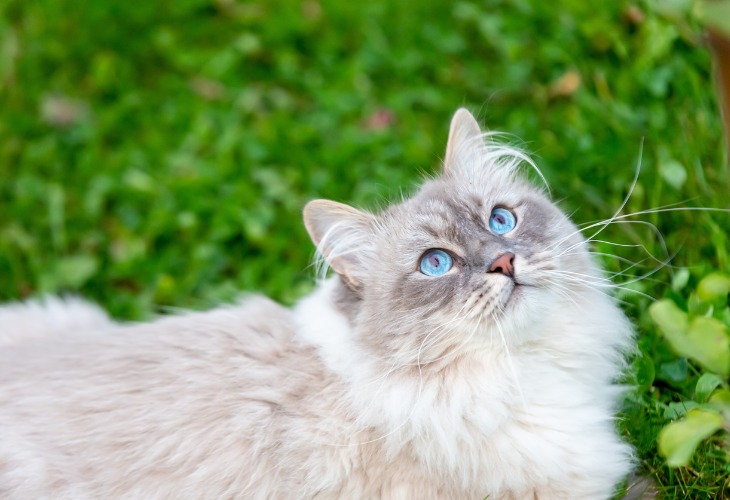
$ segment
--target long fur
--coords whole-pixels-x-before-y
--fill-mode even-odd
[[[96,332],[103,331],[105,327],[112,326],[112,322],[108,315],[98,307],[94,305],[74,297],[63,298],[53,297],[46,297],[39,300],[29,301],[24,303],[8,304],[0,308],[0,348],[20,343],[37,341],[42,342],[50,338],[70,332],[86,330]]]
[[[312,202],[305,211],[305,222],[324,259],[337,272],[291,310],[263,298],[251,298],[240,305],[164,318],[147,324],[115,325],[92,306],[48,301],[0,308],[0,340],[9,339],[0,353],[0,498],[405,498],[608,499],[632,468],[632,450],[616,434],[614,416],[621,389],[616,384],[633,341],[630,324],[611,298],[597,285],[604,276],[587,252],[580,232],[541,192],[520,178],[516,152],[483,143],[477,124],[461,109],[453,120],[443,175],[427,182],[415,196],[374,215],[328,202]],[[458,263],[448,274],[434,279],[418,272],[419,257],[429,248],[447,248]],[[497,236],[488,232],[488,215],[493,206],[506,206],[515,212],[519,223],[510,235]],[[515,279],[489,272],[491,262],[505,251],[515,252]],[[93,317],[81,326],[65,326],[52,333],[44,318],[59,318],[59,307],[70,318]]]

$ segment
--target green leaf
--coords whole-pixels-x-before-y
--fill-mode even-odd
[[[722,388],[715,391],[709,399],[709,403],[716,409],[720,411],[724,418],[727,423],[730,424],[730,391],[726,388]]]
[[[684,417],[689,411],[698,407],[699,403],[692,401],[682,401],[680,402],[672,402],[666,405],[663,414],[664,418],[668,420],[675,420],[679,418]]]
[[[699,379],[696,385],[695,394],[697,400],[701,403],[706,402],[715,389],[721,385],[723,381],[721,377],[713,373],[704,373]]]
[[[655,378],[655,367],[653,359],[648,355],[642,352],[641,355],[636,358],[634,362],[634,366],[637,384],[645,390],[649,389],[653,383]]]
[[[730,340],[728,336],[727,327],[721,322],[713,318],[703,317],[694,318],[690,324],[687,314],[681,310],[670,299],[663,299],[651,305],[649,309],[650,315],[672,347],[679,354],[693,359],[710,371],[726,376],[730,371]]]
[[[686,380],[689,374],[689,368],[687,358],[681,357],[672,361],[661,363],[657,371],[656,378],[668,382],[672,385],[677,386],[681,384],[685,380]]]
[[[690,273],[688,269],[682,268],[677,271],[672,278],[671,287],[673,291],[678,292],[682,290],[686,286],[688,282],[690,277]]]
[[[666,337],[680,337],[686,334],[688,327],[688,315],[683,311],[672,301],[668,299],[662,299],[652,304],[649,308],[649,312],[652,319]]]
[[[73,288],[79,288],[91,278],[96,272],[98,268],[98,259],[91,255],[76,255],[63,258],[57,264],[54,270],[55,280],[57,286]]]
[[[688,337],[693,347],[689,355],[709,370],[727,377],[730,372],[730,338],[727,327],[720,321],[714,318],[702,317],[698,317],[691,322]]]
[[[700,409],[694,409],[689,411],[683,420],[671,423],[663,428],[658,437],[658,445],[660,454],[666,458],[668,466],[675,467],[687,465],[699,443],[719,430],[723,424],[723,417],[716,411]]]
[[[700,316],[711,316],[714,310],[713,306],[711,303],[701,300],[698,295],[696,291],[692,291],[687,301],[687,308],[688,312],[691,317]]]
[[[715,391],[709,399],[709,402],[715,404],[730,404],[730,390],[723,388]]]
[[[683,186],[687,178],[686,168],[680,163],[675,160],[668,160],[661,163],[659,167],[659,172],[662,177],[669,185],[678,190]]]
[[[704,301],[709,301],[723,296],[727,296],[730,291],[730,277],[720,273],[712,273],[703,278],[698,285],[697,291],[700,299]]]

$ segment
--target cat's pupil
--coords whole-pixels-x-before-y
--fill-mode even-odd
[[[494,214],[493,217],[495,221],[499,224],[505,224],[506,222],[506,220],[503,215],[499,214]]]
[[[434,268],[438,268],[440,265],[440,260],[438,256],[437,255],[433,255],[430,257],[431,263],[431,264]]]

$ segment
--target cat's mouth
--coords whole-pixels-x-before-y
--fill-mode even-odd
[[[512,307],[519,298],[522,293],[520,284],[511,277],[505,277],[504,279],[500,279],[499,282],[492,285],[494,291],[491,298],[486,301],[483,311],[489,314],[503,315],[507,308]]]
[[[501,306],[503,308],[510,306],[522,299],[526,288],[528,288],[532,286],[518,281],[512,278],[509,283],[505,285],[503,294],[503,298]]]
[[[520,290],[521,285],[517,282],[513,280],[512,284],[507,287],[508,291],[504,300],[505,305],[510,303],[516,299],[518,299],[521,293],[521,288]]]
[[[516,280],[512,277],[502,276],[501,278],[494,281],[490,280],[490,283],[485,283],[486,287],[475,290],[466,305],[475,314],[482,317],[496,315],[500,316],[504,314],[507,309],[513,307],[521,301],[525,293],[525,289],[532,286]]]

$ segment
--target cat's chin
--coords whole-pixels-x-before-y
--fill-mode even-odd
[[[498,294],[498,299],[495,305],[495,309],[504,313],[510,308],[514,307],[524,299],[524,286],[511,278],[505,277],[502,281],[504,282]]]
[[[523,295],[523,287],[525,286],[518,283],[514,283],[511,288],[511,290],[505,301],[505,307],[509,307],[511,303],[520,300]]]

